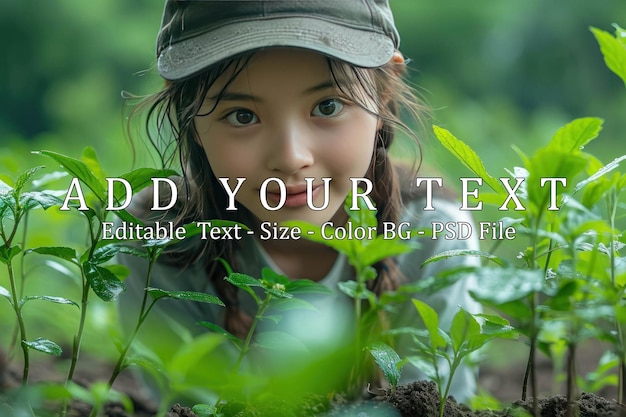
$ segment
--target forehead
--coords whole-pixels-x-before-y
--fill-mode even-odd
[[[271,48],[258,51],[242,60],[236,65],[230,65],[216,80],[209,92],[216,92],[226,90],[248,91],[252,88],[259,90],[269,90],[278,88],[285,89],[285,88],[318,84],[325,81],[331,82],[333,78],[326,57],[318,53],[306,50],[293,48]]]

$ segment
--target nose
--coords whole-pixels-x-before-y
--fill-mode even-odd
[[[269,141],[268,156],[268,168],[273,171],[277,171],[286,174],[291,175],[296,173],[302,169],[312,165],[314,161],[312,146],[310,139],[304,131],[296,126],[289,126],[272,134],[273,138]]]

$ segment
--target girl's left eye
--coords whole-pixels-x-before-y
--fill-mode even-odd
[[[340,100],[336,99],[328,99],[323,101],[316,105],[312,113],[314,116],[325,117],[330,117],[334,116],[338,114],[343,110],[344,104]]]

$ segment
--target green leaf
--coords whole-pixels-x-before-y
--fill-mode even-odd
[[[152,178],[164,178],[178,175],[176,171],[168,169],[140,168],[120,175],[119,178],[125,179],[130,185],[134,194],[145,188],[153,183]],[[124,197],[125,189],[123,185],[119,182],[114,182],[113,191],[114,189],[114,195],[116,199],[120,200]]]
[[[234,343],[238,348],[242,347],[243,342],[241,339],[224,329],[220,326],[216,324],[210,322],[204,321],[200,321],[195,324],[202,326],[211,330],[216,333],[220,334],[226,337]]]
[[[136,256],[143,258],[147,258],[147,254],[145,252],[138,248],[130,246],[117,244],[109,244],[99,248],[95,250],[90,260],[93,264],[101,264],[106,262],[110,260],[114,257],[119,254],[126,254]]]
[[[469,292],[473,297],[480,301],[486,301],[496,305],[502,304],[521,299],[528,296],[533,293],[542,291],[544,287],[544,279],[540,270],[525,270],[513,268],[492,268],[486,267],[475,270],[476,286]]]
[[[147,288],[146,291],[151,295],[152,299],[156,301],[163,298],[170,298],[172,299],[199,302],[224,306],[224,303],[217,297],[210,294],[198,292],[186,291],[168,291],[156,288]]]
[[[284,312],[294,310],[307,310],[318,311],[318,309],[312,304],[302,299],[298,298],[289,298],[284,297],[272,299],[270,305],[272,310]]]
[[[551,183],[546,181],[542,187],[540,182],[544,179],[557,178],[559,179],[564,178],[567,184],[565,186],[559,182],[555,182],[556,191],[557,196],[562,195],[573,183],[574,177],[583,171],[587,164],[587,159],[583,156],[571,154],[558,149],[546,147],[539,150],[532,156],[527,167],[530,174],[528,181],[528,198],[536,214],[546,211],[550,203],[559,207],[559,201],[551,201]]]
[[[485,324],[489,323],[490,324],[503,327],[509,326],[510,322],[506,319],[502,317],[496,315],[481,313],[480,313],[472,315],[475,317],[480,318],[485,320]]]
[[[300,279],[296,280],[290,280],[286,285],[286,291],[291,294],[334,294],[333,290],[322,284],[310,280],[304,279]]]
[[[78,255],[74,249],[67,247],[38,247],[26,251],[27,254],[32,252],[44,255],[49,255],[75,263],[78,259]]]
[[[401,376],[401,367],[402,361],[399,356],[395,351],[395,350],[388,345],[380,342],[371,345],[368,349],[374,358],[375,361],[388,382],[395,388],[398,384]]]
[[[264,287],[261,281],[253,277],[246,274],[238,273],[233,273],[224,278],[230,283],[238,287],[243,289],[249,287]]]
[[[475,174],[478,176],[497,193],[504,193],[503,189],[500,183],[488,173],[482,161],[474,151],[467,145],[458,139],[447,130],[438,126],[433,126],[434,133],[443,146],[454,155],[468,168]]]
[[[605,63],[609,69],[622,79],[626,86],[626,47],[622,41],[620,41],[618,37],[614,37],[605,31],[592,27],[591,30],[595,37],[600,47]],[[621,28],[617,27],[617,35],[624,33]]]
[[[63,204],[62,203],[62,200],[55,196],[45,192],[33,191],[35,192],[31,192],[23,193],[20,197],[19,202],[22,208],[26,210],[31,210],[35,208],[40,207],[46,210],[51,207]]]
[[[239,273],[229,273],[224,279],[233,285],[245,291],[258,303],[260,302],[259,298],[252,288],[253,287],[264,287],[261,281],[255,278],[245,274]]]
[[[465,341],[474,336],[480,333],[480,325],[470,313],[461,308],[455,315],[453,318],[450,329],[450,335],[453,345],[454,352],[458,352]]]
[[[32,349],[48,354],[56,356],[61,356],[62,350],[59,345],[47,339],[42,338],[38,338],[31,342],[26,341],[22,341],[22,343]]]
[[[1,262],[7,265],[10,263],[13,258],[21,252],[21,248],[18,246],[7,247],[5,243],[4,245],[0,246],[0,262]]]
[[[50,296],[28,296],[20,300],[20,307],[24,305],[27,302],[33,300],[41,300],[50,302],[58,304],[73,305],[79,308],[79,305],[75,302],[71,300],[62,297]]]
[[[422,263],[421,268],[430,263],[457,256],[469,256],[480,257],[485,258],[494,262],[499,265],[503,266],[507,263],[500,258],[487,252],[482,251],[478,250],[464,249],[460,249],[456,250],[449,250],[441,252],[428,258]]]
[[[5,219],[13,219],[17,210],[16,201],[12,193],[8,192],[0,191],[0,218]]]
[[[12,296],[10,292],[5,287],[1,286],[0,287],[0,296],[7,298],[9,301],[10,302],[12,303]]]
[[[14,194],[17,195],[21,194],[21,190],[34,175],[40,170],[45,167],[41,166],[38,166],[33,168],[29,169],[20,175],[17,180],[14,189]]]
[[[357,205],[358,209],[354,210],[351,209],[353,197],[351,191],[345,199],[344,206],[345,210],[349,217],[348,221],[352,221],[355,226],[368,228],[377,226],[376,210],[370,210],[363,196],[357,196]],[[359,187],[359,192],[362,194],[364,190]]]
[[[407,359],[410,364],[414,366],[426,376],[430,380],[435,381],[439,381],[441,380],[437,372],[434,362],[437,358],[424,357],[430,353],[431,352],[422,352],[426,355],[414,356],[409,356]]]
[[[558,130],[549,143],[548,148],[559,150],[568,153],[579,153],[585,145],[598,136],[602,128],[603,120],[598,118],[588,117],[576,119],[562,127]]]
[[[105,202],[105,193],[103,185],[85,163],[79,160],[51,151],[43,150],[34,152],[36,154],[41,154],[50,157],[62,165],[65,170],[72,176],[77,178],[85,184],[95,195],[101,202]]]
[[[13,190],[13,188],[5,182],[0,179],[0,194],[4,194],[11,193]]]
[[[593,166],[597,168],[595,172],[585,180],[579,182],[574,188],[573,193],[575,193],[586,186],[591,185],[598,185],[597,180],[618,167],[620,162],[626,159],[626,155],[621,156],[616,158],[612,161],[604,166],[596,167],[595,165]],[[604,183],[608,183],[607,187],[610,187],[612,185],[608,180]]]
[[[527,303],[522,300],[516,300],[501,304],[491,303],[487,301],[483,301],[483,303],[496,308],[500,311],[506,315],[521,321],[532,318],[532,311]]]
[[[196,369],[200,363],[205,363],[202,358],[206,359],[206,355],[215,350],[218,346],[224,342],[224,337],[214,334],[203,334],[193,339],[188,343],[183,344],[180,348],[171,358],[167,363],[166,374],[169,378],[173,378],[175,383],[181,383],[192,369]]]
[[[261,332],[257,335],[254,345],[263,349],[270,350],[287,351],[304,353],[308,353],[309,351],[303,342],[295,337],[285,332],[277,331],[267,331]]]
[[[112,272],[105,268],[94,264],[90,262],[85,262],[83,265],[85,276],[88,282],[97,296],[104,301],[114,301],[126,288],[123,282],[120,281]]]
[[[286,292],[283,284],[280,284],[276,283],[278,284],[274,284],[264,285],[263,288],[264,292],[271,295],[281,299],[289,299],[293,297],[293,295]]]
[[[439,321],[438,316],[435,310],[421,300],[413,299],[412,301],[428,331],[432,348],[435,350],[438,348],[446,346],[446,341],[439,333]]]
[[[261,272],[262,281],[273,284],[280,284],[284,286],[288,284],[291,281],[287,277],[278,273],[272,269],[268,267],[264,267]]]
[[[33,187],[40,190],[44,187],[48,186],[58,180],[67,177],[69,173],[62,171],[55,171],[50,173],[49,173],[42,176],[38,179],[32,181]]]
[[[192,412],[198,417],[214,417],[218,415],[218,411],[217,410],[214,406],[206,404],[197,404],[192,407]]]
[[[366,250],[364,250],[360,257],[360,265],[373,265],[384,259],[413,251],[417,247],[412,244],[398,239],[384,239],[381,235],[374,240],[369,242]]]
[[[120,264],[108,264],[104,267],[110,271],[119,279],[123,282],[130,274],[130,270],[127,266]]]
[[[479,349],[487,343],[495,338],[495,336],[490,334],[478,334],[468,338],[466,348],[464,352],[463,351],[464,355]]]
[[[354,299],[369,299],[373,296],[375,297],[374,293],[369,290],[363,286],[359,287],[358,282],[351,280],[347,281],[342,281],[337,284],[338,289],[345,294]]]
[[[462,266],[454,268],[446,269],[438,272],[435,276],[431,276],[420,279],[413,283],[401,285],[396,292],[403,294],[412,294],[423,293],[428,295],[433,294],[455,284],[458,281],[473,273],[476,267],[471,267]]]
[[[99,180],[103,181],[106,176],[103,170],[95,150],[92,146],[86,146],[80,156],[80,160],[84,162],[90,170]]]

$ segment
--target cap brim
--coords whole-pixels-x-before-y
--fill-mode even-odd
[[[228,58],[253,50],[266,47],[285,46],[309,49],[347,62],[356,66],[369,68],[380,67],[390,60],[395,49],[392,39],[381,33],[343,26],[332,22],[304,17],[286,17],[263,20],[257,20],[226,25],[204,34],[172,44],[163,50],[158,58],[157,67],[162,77],[168,80],[180,80],[198,73],[212,65]]]

